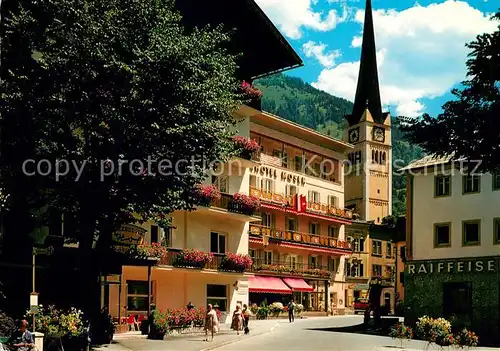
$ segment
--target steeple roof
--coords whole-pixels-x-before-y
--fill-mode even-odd
[[[388,114],[382,112],[377,65],[375,38],[371,0],[366,0],[366,4],[361,55],[359,72],[354,104],[353,110],[351,115],[347,115],[346,118],[350,125],[358,124],[366,108],[369,110],[374,122],[380,123],[384,122]]]

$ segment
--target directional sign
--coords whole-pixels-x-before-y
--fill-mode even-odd
[[[33,247],[33,254],[36,255],[47,255],[49,256],[53,254],[54,250],[53,246],[43,248]]]

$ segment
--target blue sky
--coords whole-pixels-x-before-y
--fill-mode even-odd
[[[379,76],[383,104],[394,115],[417,116],[425,112],[433,115],[440,112],[442,104],[451,98],[450,90],[458,85],[465,77],[466,43],[474,39],[477,34],[495,31],[498,25],[490,20],[490,15],[500,8],[500,0],[419,0],[372,0],[378,54]],[[358,73],[360,50],[360,39],[364,15],[365,0],[256,0],[304,61],[305,67],[292,70],[286,74],[300,77],[314,86],[331,94],[353,100]]]

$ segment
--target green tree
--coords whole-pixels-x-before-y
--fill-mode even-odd
[[[2,133],[0,176],[1,186],[9,195],[10,211],[6,243],[26,243],[27,235],[32,229],[30,211],[41,209],[48,218],[53,212],[72,214],[76,222],[74,236],[79,242],[82,276],[82,297],[89,295],[99,266],[91,258],[93,242],[96,238],[98,251],[104,254],[110,247],[111,233],[121,224],[135,222],[132,213],[138,213],[142,220],[161,220],[164,214],[183,209],[190,210],[196,205],[195,188],[206,176],[203,160],[208,164],[216,160],[224,160],[231,152],[232,114],[242,102],[236,78],[236,57],[226,51],[231,37],[219,28],[196,29],[188,32],[181,24],[181,15],[175,11],[175,0],[33,0],[20,2],[8,1],[2,7],[3,28],[1,129]],[[28,159],[49,161],[52,166],[62,159],[72,162],[69,169],[62,168],[63,176],[57,176],[53,171],[46,176],[25,174],[22,165]],[[167,160],[160,174],[158,164],[150,161],[151,169],[144,169],[149,160]],[[80,175],[73,165],[85,166]]]
[[[428,152],[440,155],[452,154],[472,160],[481,162],[482,171],[492,171],[500,167],[500,125],[499,121],[500,111],[500,25],[495,32],[479,35],[476,40],[466,45],[470,50],[467,66],[467,79],[462,83],[463,88],[453,90],[452,92],[456,99],[448,102],[443,106],[444,112],[434,118],[427,114],[404,128],[408,133],[408,138],[411,142],[419,145]],[[500,20],[500,11],[492,18],[496,21]]]

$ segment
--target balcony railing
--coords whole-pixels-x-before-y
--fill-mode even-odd
[[[287,275],[310,276],[325,278],[329,279],[333,273],[333,272],[329,270],[327,266],[322,266],[314,264],[295,263],[282,261],[278,261],[274,260],[269,262],[265,260],[259,259],[255,259],[252,268],[252,272],[262,272]]]
[[[338,208],[324,203],[311,202],[307,201],[306,211],[311,213],[335,217],[339,217],[349,219],[353,219],[353,213],[351,210]]]
[[[254,187],[250,187],[250,195],[258,198],[263,201],[274,203],[281,206],[285,205],[290,208],[295,208],[295,196],[287,195],[279,193],[274,192],[270,192],[263,189],[258,189]]]
[[[347,252],[352,251],[352,245],[350,242],[338,240],[338,239],[320,235],[307,233],[303,233],[295,231],[278,229],[256,225],[250,225],[249,232],[252,235],[269,237],[270,240],[278,240],[287,242],[311,245],[324,248],[337,249],[341,249]]]
[[[233,199],[233,195],[227,194],[222,192],[220,199],[214,200],[210,203],[211,206],[217,208],[226,209],[227,211],[246,215],[250,216],[254,216],[258,211],[258,209],[250,209],[234,202]]]
[[[226,256],[226,254],[212,253],[212,259],[209,263],[198,264],[190,262],[185,262],[179,259],[182,251],[182,249],[172,249],[170,248],[166,256],[160,260],[159,265],[170,266],[181,268],[198,269],[207,269],[223,271],[235,272],[240,273],[250,269],[242,270],[237,270],[227,269],[228,265],[224,265],[224,259]]]

